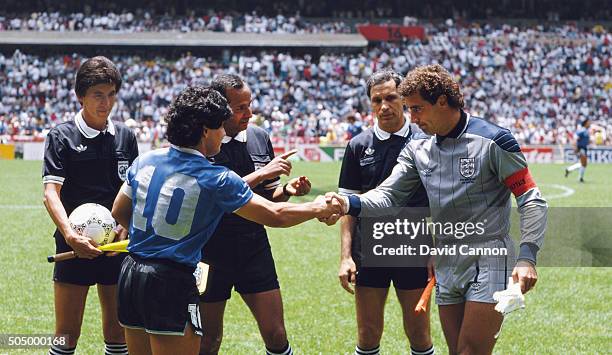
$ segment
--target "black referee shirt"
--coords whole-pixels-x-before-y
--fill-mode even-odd
[[[122,123],[108,120],[107,129],[103,133],[87,126],[79,112],[74,120],[62,123],[51,130],[46,138],[43,169],[43,183],[54,183],[63,185],[60,194],[61,201],[68,215],[77,207],[84,203],[97,203],[111,209],[114,200],[126,176],[127,169],[138,155],[138,147],[135,135],[129,128]]]
[[[421,131],[407,121],[404,127],[394,134],[390,134],[377,127],[364,131],[352,139],[347,146],[344,154],[339,181],[339,194],[359,194],[364,193],[375,188],[389,176],[397,162],[398,157],[405,144],[410,140],[413,130]],[[418,190],[410,199],[405,207],[418,207],[425,208],[429,206],[428,200],[425,188],[421,185]],[[353,258],[361,258],[361,240],[360,227],[358,221],[352,240]]]
[[[359,194],[374,189],[390,175],[400,153],[404,146],[411,136],[413,127],[408,123],[405,128],[394,134],[390,135],[377,127],[367,130],[350,140],[345,151],[339,181],[339,192],[345,194]],[[411,198],[406,207],[429,207],[425,189],[422,185],[416,194]]]
[[[240,176],[243,177],[268,164],[274,157],[274,151],[269,136],[266,131],[256,126],[249,126],[246,130],[241,132],[233,138],[225,137],[219,154],[210,159],[214,165],[219,165],[224,166],[235,172]],[[225,235],[229,235],[251,233],[265,230],[263,226],[259,224],[243,218],[235,214],[225,214],[218,226],[214,234]],[[251,190],[256,193],[266,198],[271,199],[273,191],[280,185],[280,177],[264,181]]]

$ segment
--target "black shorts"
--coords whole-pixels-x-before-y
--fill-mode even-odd
[[[202,336],[202,330],[198,294],[193,273],[195,268],[184,265],[165,259],[144,259],[130,253],[125,259],[122,265],[118,286],[118,314],[120,323],[124,328],[145,330],[147,333],[165,335],[184,335],[188,325],[191,324],[196,334]]]
[[[122,262],[126,256],[126,253],[120,253],[119,255],[110,257],[102,255],[93,259],[84,259],[78,258],[54,263],[53,281],[84,286],[90,286],[95,284],[108,285],[112,285],[117,284],[118,277]],[[56,247],[56,254],[73,250],[66,242],[62,234],[57,230],[54,235]]]
[[[215,235],[206,245],[203,250],[203,261],[210,265],[206,290],[204,294],[200,296],[200,301],[209,303],[227,300],[231,297],[231,291],[233,287],[241,294],[259,293],[280,288],[271,249],[265,230],[247,234],[243,234],[239,236]]]
[[[395,288],[399,290],[407,290],[420,289],[426,286],[428,277],[427,268],[423,267],[362,267],[358,269],[356,277],[356,286],[379,288],[389,288],[392,280]]]
[[[587,156],[588,154],[588,147],[578,147],[577,149],[577,153],[578,157],[583,156]]]

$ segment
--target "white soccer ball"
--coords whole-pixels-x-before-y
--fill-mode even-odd
[[[112,242],[115,237],[115,231],[116,223],[109,210],[104,206],[94,203],[85,203],[76,208],[70,215],[68,219],[73,230],[78,234],[94,240],[99,246]]]

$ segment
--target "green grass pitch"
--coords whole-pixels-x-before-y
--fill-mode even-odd
[[[0,236],[2,243],[0,250],[0,333],[36,334],[53,332],[54,324],[52,285],[52,265],[46,262],[46,256],[54,251],[53,225],[42,204],[41,162],[0,161]],[[290,341],[297,354],[352,354],[357,336],[353,298],[341,288],[336,276],[339,258],[338,226],[329,227],[313,221],[291,229],[268,229],[276,262],[284,301],[286,325]],[[581,354],[608,353],[612,350],[611,268],[539,267],[540,280],[536,288],[526,296],[527,308],[509,316],[495,350],[496,354]],[[578,184],[576,174],[564,179],[561,165],[532,165],[532,172],[544,195],[552,197],[549,202],[552,207],[612,207],[611,165],[589,165],[586,175],[587,184]],[[233,293],[226,312],[224,338],[221,352],[225,354],[246,354],[263,353],[263,346],[255,321],[237,294]],[[93,287],[89,294],[82,333],[77,351],[82,354],[103,353],[100,314],[96,291]],[[385,312],[385,329],[381,345],[384,354],[408,354],[408,343],[402,329],[400,309],[392,291]],[[340,165],[336,163],[294,163],[293,175],[308,175],[313,183],[313,194],[335,190]],[[440,353],[446,353],[446,348],[436,310],[433,306],[432,331],[435,345]],[[0,353],[46,353],[44,349],[18,351],[0,348]],[[549,235],[545,247],[554,248],[554,239]]]

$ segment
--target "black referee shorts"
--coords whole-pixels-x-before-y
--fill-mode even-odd
[[[392,281],[395,288],[399,290],[407,290],[420,289],[426,286],[428,277],[427,268],[423,267],[362,267],[358,269],[356,277],[356,286],[379,288],[389,288]]]
[[[125,259],[122,266],[118,284],[118,312],[120,324],[125,328],[145,330],[147,333],[165,335],[184,335],[188,325],[191,324],[196,334],[202,336],[201,317],[200,319],[198,293],[193,274],[195,268],[164,259],[144,259],[130,253]]]
[[[90,286],[95,284],[108,285],[112,285],[117,284],[118,277],[122,262],[126,256],[126,253],[121,253],[116,256],[109,257],[104,254],[93,259],[84,259],[78,258],[54,263],[53,281],[84,286]],[[57,230],[54,235],[56,247],[56,254],[73,250],[66,242],[62,234]]]
[[[280,288],[272,254],[266,231],[262,230],[257,232],[232,236],[224,235],[215,235],[205,246],[203,250],[203,261],[210,265],[206,290],[204,294],[200,296],[200,301],[210,303],[228,300],[231,296],[231,291],[233,287],[241,294],[259,293]]]
[[[355,284],[358,286],[377,288],[389,288],[392,282],[396,290],[408,290],[421,289],[426,286],[428,281],[427,262],[427,257],[419,257],[411,256],[409,262],[404,266],[386,266],[366,267],[362,265],[362,260],[365,256],[362,250],[362,239],[364,236],[360,233],[358,238],[354,238],[351,251],[352,257],[357,267],[357,272]],[[409,244],[418,248],[422,245],[433,245],[433,241],[431,235],[427,234],[418,234],[416,238],[410,239]],[[417,221],[423,220],[428,217],[422,213],[423,209],[420,207],[415,215],[408,215],[404,217]],[[372,263],[367,265],[373,265]]]

